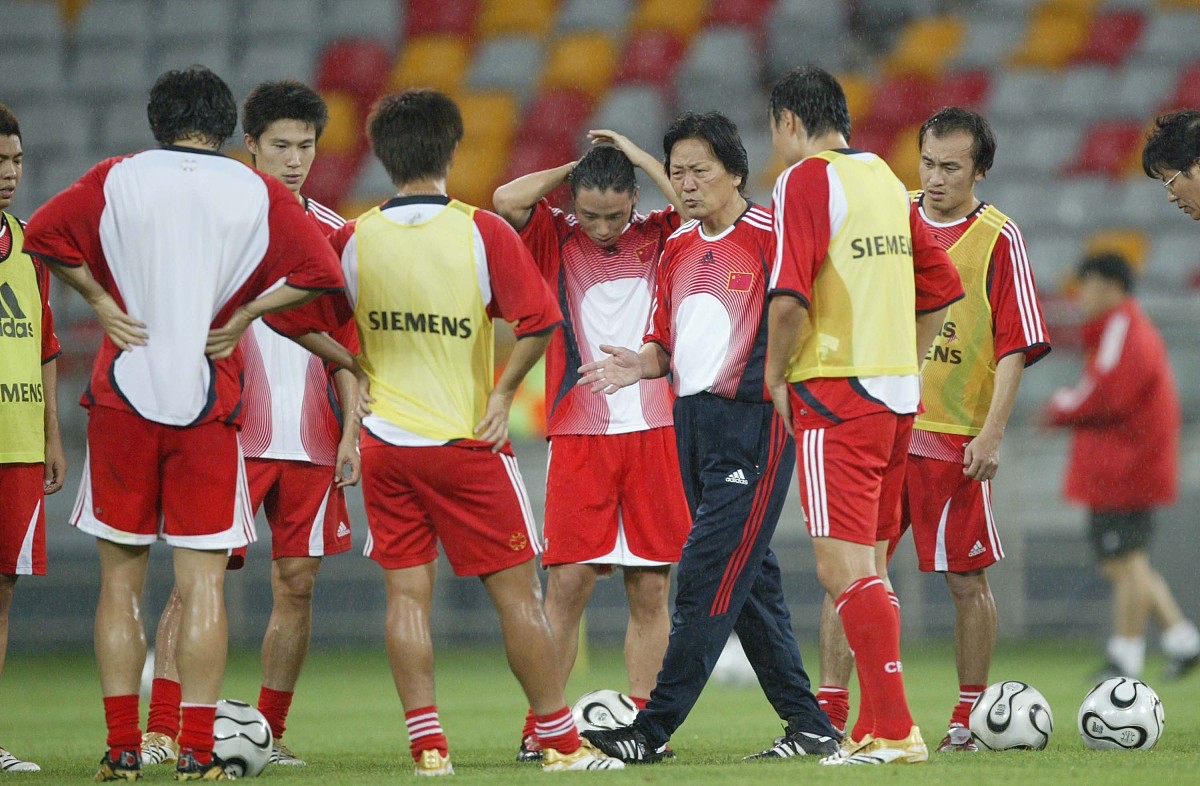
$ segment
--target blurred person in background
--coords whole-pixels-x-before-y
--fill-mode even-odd
[[[659,257],[665,241],[680,225],[679,200],[661,163],[620,134],[602,129],[589,133],[595,146],[579,160],[521,177],[496,189],[493,201],[498,213],[517,229],[559,302],[567,328],[554,334],[546,354],[549,451],[542,563],[549,571],[545,609],[555,636],[564,683],[576,663],[581,617],[598,579],[621,568],[630,611],[624,649],[630,696],[639,709],[645,707],[662,663],[670,630],[669,597],[671,564],[678,562],[691,522],[679,475],[672,414],[673,393],[666,378],[644,380],[611,396],[596,396],[577,386],[579,366],[601,357],[600,344],[625,346],[637,343],[647,331]],[[673,204],[645,215],[636,210],[639,193],[634,167],[644,170]],[[532,711],[527,716],[518,761],[537,760],[540,756]],[[573,197],[573,214],[551,207],[545,195],[567,182]]]
[[[9,615],[18,576],[46,574],[46,545],[44,497],[62,489],[66,467],[57,409],[57,356],[61,353],[49,304],[49,272],[44,263],[24,252],[24,222],[9,213],[23,174],[23,146],[18,120],[9,108],[0,103],[0,672],[2,676],[8,644]],[[39,765],[20,759],[0,746],[0,772],[37,772]]]
[[[1144,668],[1146,623],[1152,616],[1161,629],[1161,644],[1168,661],[1164,675],[1169,679],[1181,677],[1200,663],[1200,632],[1181,610],[1164,578],[1151,565],[1149,551],[1154,531],[1154,510],[1176,501],[1179,471],[1180,405],[1165,342],[1133,294],[1134,278],[1128,262],[1118,254],[1106,253],[1085,258],[1078,268],[1078,303],[1086,321],[1083,327],[1085,362],[1083,376],[1075,386],[1058,390],[1049,401],[1041,417],[1046,425],[1072,429],[1072,444],[1065,483],[1065,497],[1090,509],[1090,535],[1102,572],[1113,589],[1113,631],[1107,645],[1107,663],[1096,676],[1100,679],[1117,676],[1141,677]]]
[[[225,766],[213,752],[213,726],[226,663],[228,635],[223,582],[230,550],[243,547],[256,537],[238,435],[243,366],[236,345],[243,332],[262,314],[293,307],[344,285],[335,254],[295,197],[280,181],[218,153],[237,124],[237,106],[226,83],[207,68],[197,66],[161,75],[151,90],[146,113],[159,148],[105,160],[39,209],[30,220],[26,249],[48,261],[53,272],[91,304],[105,332],[82,403],[89,408],[88,455],[71,524],[96,538],[100,565],[100,589],[95,622],[95,642],[108,734],[96,781],[140,780],[142,772],[138,690],[147,650],[140,605],[152,542],[163,539],[172,547],[174,578],[181,600],[177,653],[182,715],[175,775],[178,780],[223,780]]]
[[[272,610],[262,645],[263,680],[257,704],[273,731],[272,764],[305,765],[282,741],[295,688],[308,650],[311,635],[313,590],[322,557],[348,551],[352,536],[342,487],[357,483],[359,425],[356,410],[357,381],[347,369],[327,370],[322,361],[257,319],[238,342],[245,364],[243,393],[244,411],[240,435],[253,511],[264,505],[272,536]],[[273,81],[257,85],[243,103],[243,139],[256,170],[279,179],[296,198],[322,234],[329,235],[346,223],[336,212],[301,194],[329,114],[320,94],[296,81]],[[173,591],[163,612],[155,638],[154,672],[147,729],[142,741],[143,765],[176,760],[181,698],[174,652],[179,630],[180,595]],[[357,353],[357,335],[349,322],[334,338]],[[244,564],[244,548],[232,554],[229,565],[234,570]]]

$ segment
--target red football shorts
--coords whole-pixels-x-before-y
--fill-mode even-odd
[[[351,531],[343,490],[336,487],[334,468],[300,461],[248,458],[245,462],[252,508],[255,512],[262,505],[272,532],[272,559],[287,557],[317,557],[345,552],[351,547]]]
[[[900,533],[902,491],[908,450],[914,416],[883,412],[851,419],[827,428],[798,430],[796,437],[799,449],[801,501],[812,537],[827,537],[867,545],[895,537]]]
[[[45,513],[44,498],[44,463],[11,463],[0,465],[0,575],[46,575]]]
[[[551,438],[547,479],[543,566],[588,562],[600,564],[630,566],[677,563],[692,523],[682,487],[673,426],[648,430],[614,435],[559,435]]]
[[[528,497],[514,456],[509,447],[494,455],[489,447],[434,446],[430,447],[396,447],[365,432],[361,441],[363,494],[368,522],[368,539],[364,553],[388,570],[424,565],[436,559],[439,540],[455,573],[461,576],[488,574],[527,562],[540,550]]]
[[[97,537],[125,545],[148,545],[161,537],[173,546],[202,550],[225,550],[244,546],[256,536],[242,456],[235,426],[215,421],[188,427],[164,426],[123,410],[94,406],[89,413],[87,454],[80,491],[70,520],[74,526]]]
[[[990,481],[977,481],[965,476],[962,463],[950,462],[913,455],[908,457],[904,501],[904,522],[911,525],[920,570],[928,572],[967,572],[988,567],[1004,557],[999,535],[992,514]]]

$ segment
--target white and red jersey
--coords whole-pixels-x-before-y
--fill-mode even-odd
[[[672,209],[644,214],[635,212],[614,247],[601,249],[582,230],[574,216],[552,207],[543,199],[536,205],[528,223],[519,233],[556,296],[565,318],[564,330],[555,334],[547,351],[545,396],[548,409],[547,434],[619,434],[672,425],[672,393],[667,379],[644,380],[608,396],[597,396],[576,386],[579,366],[602,358],[601,344],[636,348],[648,330],[659,256],[667,237],[680,226],[680,216]]]
[[[1025,365],[1030,366],[1050,352],[1048,331],[1041,312],[1034,278],[1022,234],[1014,221],[1007,219],[993,248],[987,275],[987,291],[993,322],[994,360],[1019,352],[1025,354]],[[962,463],[965,446],[971,438],[956,434],[933,432],[915,428],[910,445],[910,453],[929,458]],[[923,209],[923,195],[913,202],[911,212],[913,222],[923,224],[940,247],[950,249],[975,222],[987,203],[982,203],[967,216],[951,222],[941,223],[931,220]]]
[[[669,353],[675,395],[684,396],[707,392],[729,399],[760,402],[768,399],[764,383],[766,347],[765,292],[776,250],[772,213],[767,209],[752,203],[733,225],[716,236],[707,237],[700,222],[693,220],[682,225],[666,242],[660,262],[650,331],[643,340],[660,344]]]
[[[274,331],[262,320],[256,320],[238,344],[245,360],[241,443],[245,457],[301,461],[328,466],[335,464],[337,446],[341,436],[341,411],[330,371],[324,362],[291,340]],[[327,237],[345,224],[345,220],[335,212],[311,199],[305,199],[305,211]],[[347,323],[334,337],[354,354],[358,352],[357,337],[352,323]]]
[[[126,312],[147,325],[148,343],[123,352],[106,336],[103,341],[82,403],[130,411],[146,419],[171,426],[190,426],[214,420],[236,422],[240,412],[241,353],[215,363],[204,354],[209,329],[225,324],[236,308],[253,300],[281,279],[296,289],[337,290],[344,286],[335,253],[293,194],[275,178],[214,152],[168,146],[102,162],[40,208],[29,221],[27,251],[68,266],[87,265],[96,280]]]

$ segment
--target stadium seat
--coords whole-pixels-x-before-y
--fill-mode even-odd
[[[998,69],[988,105],[987,112],[992,122],[1003,122],[1013,120],[1025,120],[1031,113],[1031,109],[1049,89],[1052,77],[1049,72],[1039,69]]]
[[[1107,96],[1114,88],[1114,73],[1112,69],[1098,65],[1075,65],[1056,72],[1048,82],[1046,91],[1038,96],[1038,101],[1029,107],[1029,116],[1049,120],[1064,119],[1073,121],[1081,125],[1096,119],[1108,117],[1114,114],[1108,100],[1098,100],[1098,96]]]
[[[1200,274],[1200,244],[1195,243],[1195,230],[1189,227],[1170,233],[1159,233],[1155,237],[1141,278],[1147,289],[1156,289],[1161,291],[1179,293],[1196,288],[1198,274]]]
[[[60,157],[77,157],[91,151],[92,143],[92,111],[86,106],[65,98],[52,102],[12,106],[21,126],[23,147],[31,160],[27,173],[46,164],[50,159]],[[138,122],[148,129],[145,118],[145,105],[143,101],[141,112],[126,121],[132,124]]]
[[[886,160],[890,156],[897,137],[897,129],[893,126],[869,124],[870,123],[852,127],[851,139],[849,140],[851,148],[875,153]]]
[[[1177,207],[1167,201],[1167,195],[1159,180],[1146,177],[1140,170],[1140,165],[1137,174],[1119,186],[1111,198],[1114,212],[1121,216],[1121,223],[1131,226],[1145,227],[1156,232],[1160,230],[1170,231],[1178,227],[1180,221],[1185,219]]]
[[[450,92],[458,90],[463,83],[470,63],[471,55],[468,45],[463,39],[453,35],[439,34],[409,39],[387,77],[387,90],[392,91],[413,87],[430,87]]]
[[[395,187],[383,166],[375,156],[369,155],[364,161],[354,178],[352,186],[347,198],[351,200],[366,201],[377,204],[396,192]],[[343,213],[348,217],[354,214],[348,213]]]
[[[684,43],[676,34],[663,30],[643,32],[633,35],[625,46],[615,80],[618,84],[631,83],[649,83],[667,86],[673,83],[675,73],[686,48]]]
[[[145,47],[150,38],[151,31],[149,7],[145,0],[92,0],[81,11],[74,27],[75,40],[81,49],[97,45],[109,47],[118,46],[128,46]],[[131,24],[131,20],[144,22]]]
[[[499,141],[506,149],[513,137],[519,118],[519,104],[512,95],[503,91],[465,93],[458,96],[457,101],[464,120],[464,144],[473,144],[478,141],[490,144]]]
[[[459,36],[467,40],[474,36],[479,4],[478,0],[408,0],[405,21],[405,38],[410,39],[420,36],[442,34]]]
[[[858,67],[862,64],[851,62],[853,48],[846,45],[849,39],[848,18],[848,4],[839,2],[814,3],[809,0],[779,0],[770,14],[766,29],[768,54],[766,81],[773,81],[787,71],[806,62],[816,62],[828,69],[835,71],[850,67]]]
[[[541,41],[532,37],[515,35],[491,38],[483,42],[472,60],[467,79],[468,88],[475,90],[488,90],[497,89],[510,91],[520,97],[522,101],[529,99],[536,88],[536,76],[540,72],[545,56],[545,48]]]
[[[1177,62],[1193,60],[1196,56],[1196,41],[1200,39],[1200,13],[1189,11],[1162,11],[1150,16],[1140,40],[1140,45],[1137,50],[1137,58],[1143,62]]]
[[[331,151],[324,151],[315,158],[305,183],[304,194],[326,205],[339,205],[347,193],[361,162],[362,156],[357,152],[338,153]]]
[[[866,123],[884,125],[895,129],[915,123],[921,123],[932,113],[935,87],[934,81],[921,75],[906,74],[886,77],[879,83],[873,95],[866,119]]]
[[[871,103],[876,86],[875,81],[870,77],[860,72],[847,72],[836,74],[846,96],[852,124],[856,124],[865,117]]]
[[[1075,62],[1103,64],[1112,67],[1122,66],[1136,47],[1145,26],[1145,17],[1141,11],[1130,8],[1121,8],[1102,12],[1094,19],[1085,42],[1074,58]]]
[[[61,48],[64,24],[57,4],[50,2],[7,2],[0,5],[0,30],[4,31],[6,48],[24,51],[40,47]]]
[[[98,143],[94,150],[101,157],[120,155],[155,147],[155,141],[146,119],[146,99],[139,97],[115,101],[104,106],[100,111]]]
[[[547,35],[553,27],[557,6],[557,0],[482,0],[477,25],[477,32],[480,36],[489,37],[499,35],[516,34],[543,37]]]
[[[322,154],[326,152],[341,153],[362,150],[366,144],[364,129],[365,110],[359,96],[342,90],[324,90],[321,95],[327,105],[329,116],[328,122],[319,141],[319,150]]]
[[[313,73],[316,56],[315,47],[304,46],[298,42],[290,42],[269,46],[262,44],[243,52],[241,60],[230,84],[237,96],[246,95],[254,85],[266,80],[295,79],[308,84],[313,84]]]
[[[958,67],[982,67],[991,69],[1007,59],[1008,54],[1016,49],[1025,33],[1026,23],[1024,15],[979,14],[972,16],[969,28],[953,64]]]
[[[517,137],[521,146],[529,142],[547,145],[556,152],[575,149],[583,143],[583,135],[587,131],[586,124],[592,114],[594,102],[591,97],[575,89],[564,88],[544,91],[536,97],[526,109]],[[553,122],[547,122],[546,118],[554,118]]]
[[[158,74],[167,70],[185,68],[195,64],[202,64],[228,81],[235,75],[229,41],[215,39],[211,41],[197,40],[186,40],[175,42],[169,46],[151,48],[150,59],[151,73]]]
[[[591,31],[600,31],[615,37],[621,36],[625,33],[634,0],[563,0],[557,19],[556,33],[560,35],[568,33]]]
[[[987,104],[991,89],[991,73],[985,69],[966,69],[945,74],[939,81],[935,89],[933,103],[936,108],[947,106],[956,106],[977,111],[981,111]]]
[[[446,184],[449,195],[470,204],[492,210],[492,193],[501,182],[508,159],[508,145],[498,141],[485,142],[479,141],[470,145],[460,145],[454,157]]]
[[[1043,302],[1056,294],[1065,294],[1069,291],[1076,267],[1080,261],[1083,249],[1080,237],[1069,232],[1024,232],[1029,260],[1034,272],[1036,287]],[[1012,209],[1004,206],[1011,203],[997,201],[997,206],[1003,211]],[[1019,215],[1016,222],[1024,229],[1026,222]],[[1022,216],[1030,212],[1026,209]],[[1059,334],[1054,333],[1052,340]]]
[[[154,36],[157,41],[199,40],[203,41],[230,40],[237,26],[236,8],[230,0],[207,0],[199,4],[193,0],[161,0],[154,4],[154,12],[146,17],[122,20],[125,25],[136,25],[142,19],[154,22]],[[83,13],[86,17],[90,7]]]
[[[920,188],[919,170],[920,152],[918,145],[920,123],[915,123],[899,130],[893,139],[890,150],[883,156],[896,176],[901,179],[909,190],[915,190]]]
[[[355,219],[388,200],[395,193],[395,189],[389,184],[387,189],[373,196],[361,197],[350,197],[345,199],[337,205],[336,212],[348,220]]]
[[[98,102],[133,93],[144,93],[151,83],[152,76],[146,71],[144,51],[138,45],[113,49],[96,47],[82,48],[78,53],[70,80],[70,88],[76,94]]]
[[[738,26],[746,28],[755,34],[756,38],[761,38],[765,33],[765,29],[776,0],[713,0],[708,12],[706,22],[707,26]]]
[[[1146,232],[1136,229],[1103,229],[1092,232],[1086,239],[1084,253],[1088,255],[1110,252],[1117,253],[1124,257],[1135,271],[1143,272],[1147,263],[1150,242]]]
[[[637,145],[657,156],[661,150],[662,138],[668,122],[668,105],[663,100],[659,89],[649,85],[625,85],[614,88],[597,108],[590,121],[590,128],[611,129],[628,137]],[[580,136],[579,149],[586,149],[588,142]]]
[[[1052,68],[1060,67],[1070,61],[1086,42],[1091,23],[1092,12],[1086,5],[1061,2],[1051,2],[1034,10],[1024,38],[1011,56],[1010,61],[1013,65]]]
[[[672,31],[685,40],[690,39],[702,26],[708,10],[708,0],[692,0],[682,3],[677,0],[643,0],[634,12],[630,21],[629,30],[634,33],[643,31],[660,29]]]
[[[327,0],[326,11],[321,20],[320,32],[327,41],[342,38],[375,38],[392,48],[403,36],[403,10],[407,4],[393,0]]]
[[[752,95],[757,92],[761,59],[758,55],[753,34],[744,28],[732,27],[714,27],[706,29],[695,37],[677,73],[676,82],[684,106],[690,109],[692,96],[708,91],[718,94],[720,100],[722,94],[738,97]]]
[[[579,154],[575,148],[564,150],[555,143],[538,140],[528,140],[520,136],[517,143],[511,149],[504,177],[505,182],[530,173],[560,166],[576,158]],[[561,199],[552,199],[552,202],[561,203]]]
[[[1180,72],[1179,64],[1133,62],[1113,74],[1118,83],[1110,89],[1106,101],[1112,114],[1120,116],[1145,117],[1150,116],[1156,108],[1163,104],[1174,87]]]
[[[1064,170],[1065,175],[1079,175],[1083,174],[1102,175],[1112,178],[1119,178],[1124,176],[1130,152],[1139,147],[1142,137],[1141,122],[1134,120],[1113,119],[1097,121],[1088,128],[1076,155]]]
[[[23,97],[52,97],[59,94],[66,84],[62,52],[56,47],[38,46],[23,50],[8,47],[0,48],[0,74],[4,74],[4,101],[11,105]]]
[[[1112,185],[1108,179],[1095,176],[1082,176],[1073,178],[1056,180],[1046,187],[1050,211],[1048,218],[1057,228],[1081,232],[1085,232],[1100,220],[1114,218],[1109,210]]]
[[[1194,108],[1200,106],[1200,61],[1197,61],[1180,70],[1172,93],[1159,108],[1164,111],[1171,111],[1188,108]]]
[[[323,38],[322,27],[326,17],[322,0],[244,0],[242,19],[238,31],[248,39],[251,46],[255,40],[285,36],[300,38]]]
[[[616,46],[610,37],[602,33],[578,33],[559,38],[554,44],[543,70],[541,83],[542,89],[563,88],[575,88],[583,91],[595,98],[604,92],[611,82],[617,59]]]
[[[943,72],[954,57],[966,36],[966,23],[960,18],[949,16],[939,16],[914,19],[905,26],[892,50],[885,58],[885,67],[890,74],[919,74],[929,76],[936,76]]]

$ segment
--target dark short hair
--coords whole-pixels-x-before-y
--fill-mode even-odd
[[[974,168],[977,173],[986,174],[993,165],[997,145],[994,133],[988,121],[979,113],[958,107],[945,107],[937,112],[922,124],[918,137],[918,149],[922,148],[927,134],[931,132],[934,137],[944,139],[947,135],[957,132],[964,132],[973,137],[972,154]]]
[[[194,135],[219,147],[234,133],[237,123],[237,106],[229,87],[218,75],[202,65],[194,65],[186,69],[168,71],[160,76],[151,89],[147,112],[150,127],[156,140],[161,144],[170,144]]]
[[[1127,293],[1133,292],[1135,280],[1132,268],[1123,256],[1114,252],[1104,252],[1091,255],[1086,258],[1080,263],[1076,276],[1081,280],[1089,276],[1094,275],[1117,284]]]
[[[769,107],[773,120],[777,122],[781,119],[784,111],[791,111],[799,118],[809,136],[817,136],[836,130],[849,141],[851,133],[851,121],[845,92],[836,78],[822,68],[809,64],[794,69],[779,79],[773,87],[770,98]]]
[[[1200,156],[1200,110],[1185,110],[1157,117],[1155,127],[1148,137],[1142,155],[1142,164],[1144,172],[1151,177],[1158,177],[1159,170],[1170,169],[1181,171],[1189,170]]]
[[[242,123],[243,131],[257,141],[272,123],[282,120],[298,121],[312,127],[318,140],[329,120],[328,108],[321,96],[308,86],[296,80],[265,81],[254,87],[243,103],[242,110]]]
[[[608,145],[599,145],[589,150],[578,162],[568,177],[573,196],[581,189],[594,189],[601,192],[610,190],[620,193],[634,194],[638,187],[633,165],[626,155],[614,146]]]
[[[408,90],[379,99],[372,108],[366,125],[372,150],[383,165],[393,183],[398,185],[420,179],[441,177],[447,174],[457,145],[463,136],[464,130],[461,112],[455,101],[440,91],[425,88]]]
[[[695,113],[686,112],[674,120],[665,133],[663,142],[666,170],[670,171],[672,150],[676,143],[689,138],[707,143],[716,158],[731,175],[742,177],[739,191],[744,193],[748,183],[749,169],[747,152],[741,140],[736,124],[723,114],[716,112]]]
[[[21,131],[15,114],[4,104],[0,102],[0,136],[15,136],[21,141]]]

